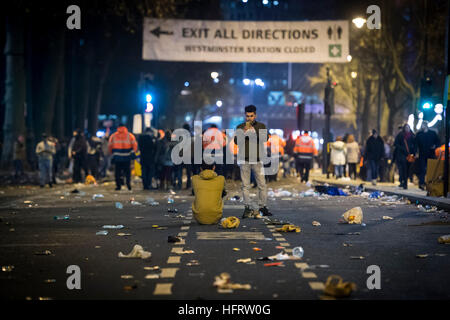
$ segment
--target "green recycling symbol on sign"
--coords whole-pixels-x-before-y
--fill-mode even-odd
[[[329,57],[341,57],[342,55],[342,48],[340,44],[330,44],[329,47]]]

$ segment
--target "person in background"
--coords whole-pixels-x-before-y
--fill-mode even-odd
[[[56,151],[54,143],[48,139],[48,135],[44,133],[42,136],[42,141],[37,144],[35,152],[38,158],[40,177],[40,187],[42,188],[48,183],[50,188],[52,188],[52,166],[53,156],[55,155]]]
[[[118,127],[117,131],[110,136],[109,140],[108,149],[109,153],[113,155],[112,160],[115,166],[115,170],[116,190],[120,190],[123,182],[122,177],[124,174],[126,181],[126,183],[128,190],[131,190],[131,167],[130,169],[131,162],[135,157],[135,152],[137,151],[138,147],[135,136],[131,133],[129,133],[127,128],[122,125]]]
[[[15,168],[15,177],[16,179],[22,177],[24,174],[23,164],[26,160],[26,153],[25,140],[23,135],[19,135],[14,143],[13,160]]]
[[[190,189],[191,187],[191,178],[193,174],[194,154],[194,141],[193,136],[191,132],[189,124],[185,123],[182,128],[186,130],[190,133],[190,142],[189,142],[191,157],[191,162],[189,163],[184,163],[183,161],[182,167],[186,172],[187,181],[186,184],[186,189]]]
[[[101,140],[96,136],[90,135],[88,136],[87,145],[87,164],[90,174],[97,180],[99,177],[99,171],[101,148]]]
[[[158,143],[157,158],[158,163],[161,168],[160,177],[160,188],[164,190],[168,190],[172,185],[173,180],[172,179],[172,173],[174,165],[171,158],[171,154],[176,142],[171,140],[172,131],[168,130],[164,133],[164,138]]]
[[[336,137],[336,141],[331,144],[331,148],[330,163],[334,166],[336,179],[342,178],[343,176],[343,167],[345,166],[346,162],[346,152],[345,144],[341,136]]]
[[[309,179],[309,173],[312,165],[313,157],[318,155],[318,151],[315,146],[314,141],[309,135],[306,131],[302,135],[297,137],[295,141],[295,146],[293,150],[295,157],[297,171],[301,178],[301,182],[307,183]]]
[[[379,136],[377,131],[374,128],[371,135],[366,142],[366,145],[364,157],[365,160],[368,164],[368,168],[371,175],[367,174],[367,179],[372,181],[372,185],[376,185],[377,180],[378,176],[378,170],[381,159],[383,159],[384,155],[384,143],[381,137]]]
[[[348,168],[348,174],[351,179],[356,180],[357,176],[357,165],[359,164],[360,160],[360,151],[359,144],[355,141],[354,137],[355,136],[351,134],[347,136],[346,153]]]
[[[408,161],[408,157],[413,156],[416,152],[415,137],[410,128],[408,124],[404,124],[402,130],[402,131],[398,133],[395,139],[394,146],[395,147],[394,154],[399,173],[400,187],[407,190],[408,174],[411,162]]]
[[[100,177],[105,178],[111,165],[111,157],[112,157],[109,153],[108,149],[109,133],[109,129],[101,139],[101,157],[102,159],[100,171]]]
[[[199,175],[194,175],[192,178],[193,193],[195,197],[192,208],[196,221],[201,224],[217,224],[222,217],[223,207],[223,198],[226,194],[225,189],[225,178],[215,172],[215,165],[203,163],[201,166],[201,171]]]
[[[435,155],[434,151],[440,144],[439,138],[435,131],[428,129],[428,121],[423,121],[422,123],[421,130],[417,134],[415,140],[418,150],[419,156],[417,160],[418,169],[419,185],[419,189],[425,190],[425,178],[427,167],[427,163],[428,159],[434,159]]]
[[[75,137],[75,139],[71,149],[71,156],[73,159],[73,183],[81,183],[82,181],[81,169],[83,169],[85,176],[89,175],[88,174],[87,159],[87,142],[82,132],[78,131]]]
[[[141,155],[142,176],[143,188],[145,190],[150,190],[154,189],[152,186],[152,180],[155,176],[156,162],[157,140],[157,131],[149,127],[145,129],[145,133],[139,136],[138,141],[139,148]]]

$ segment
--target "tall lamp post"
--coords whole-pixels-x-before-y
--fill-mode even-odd
[[[332,110],[334,103],[334,89],[332,86],[332,81],[330,73],[330,69],[331,68],[327,67],[327,83],[325,87],[324,94],[324,105],[325,123],[325,127],[323,133],[323,137],[324,141],[322,154],[323,156],[323,169],[322,171],[325,175],[327,172],[329,162],[328,155],[328,145],[331,139],[330,138],[331,135],[330,130],[330,121]]]

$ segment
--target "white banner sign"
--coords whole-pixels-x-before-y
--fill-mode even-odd
[[[283,22],[267,21],[218,21],[196,20],[166,20],[146,18],[144,22],[143,35],[143,60],[185,61],[224,62],[257,62],[284,63],[288,62],[301,63],[347,62],[347,57],[349,53],[349,22],[344,20],[334,21]]]

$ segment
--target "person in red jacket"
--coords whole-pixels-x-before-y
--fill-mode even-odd
[[[125,126],[119,126],[116,132],[110,136],[108,147],[109,152],[113,155],[112,161],[115,166],[115,170],[116,190],[120,190],[122,183],[122,172],[125,176],[128,190],[131,190],[130,178],[131,172],[130,164],[134,157],[138,147],[135,136],[129,132]]]

